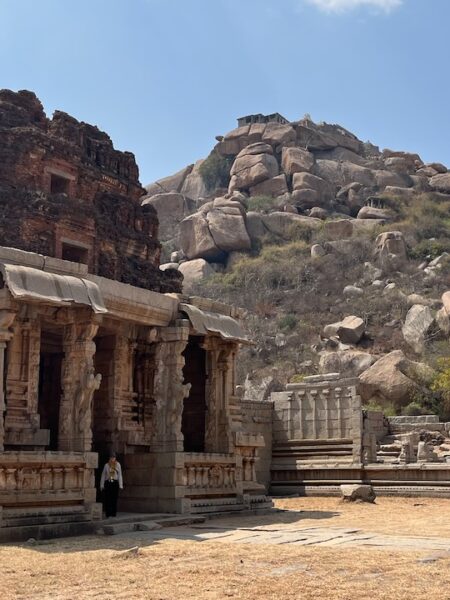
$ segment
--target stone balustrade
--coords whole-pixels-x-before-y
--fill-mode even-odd
[[[75,503],[95,501],[94,469],[97,465],[97,455],[93,453],[31,452],[5,452],[0,454],[0,506],[18,506],[36,502],[50,504],[65,502],[69,501]]]
[[[236,483],[241,470],[237,468],[235,455],[229,454],[186,453],[185,463],[183,475],[183,482],[187,489],[189,495],[200,495],[234,493],[236,492]]]

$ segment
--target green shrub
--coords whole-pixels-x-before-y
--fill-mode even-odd
[[[431,240],[425,239],[420,242],[410,250],[410,256],[415,259],[422,260],[429,258],[433,259],[439,256],[445,252],[450,252],[450,239],[446,239],[442,240]]]
[[[248,199],[248,210],[258,212],[266,212],[273,208],[275,201],[273,197],[265,195],[256,195],[258,196],[253,196]]]
[[[305,375],[299,374],[294,374],[290,379],[290,383],[301,383],[304,381]]]
[[[298,324],[298,320],[296,316],[292,314],[288,314],[278,319],[278,324],[279,328],[283,331],[292,331],[297,325]]]
[[[420,415],[427,414],[429,411],[418,402],[417,401],[413,401],[406,406],[402,408],[401,414],[405,416],[416,416]]]
[[[211,191],[219,187],[227,187],[230,180],[230,171],[233,161],[233,157],[224,157],[214,151],[203,161],[199,168],[199,171],[203,181],[208,191]]]
[[[443,419],[447,420],[450,416],[450,356],[442,357],[437,360],[438,370],[431,385],[431,390],[437,394],[437,403],[438,413]]]
[[[367,411],[378,412],[382,412],[386,416],[396,416],[396,411],[393,405],[388,405],[384,406],[374,401],[372,401],[362,406],[362,408]]]
[[[288,228],[287,232],[287,236],[289,240],[296,241],[300,241],[311,242],[313,232],[310,227],[305,225],[300,222],[293,222]]]

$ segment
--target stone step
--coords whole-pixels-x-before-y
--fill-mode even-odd
[[[241,512],[246,510],[247,506],[243,504],[237,504],[233,505],[226,504],[222,505],[214,505],[206,506],[208,505],[192,506],[191,504],[191,514],[203,514],[214,513],[212,514],[227,512],[225,513],[232,513]]]
[[[3,507],[3,518],[41,517],[39,516],[57,515],[76,514],[74,513],[84,514],[86,511],[84,506],[80,504],[74,505],[57,506],[35,507],[19,507],[13,508]]]
[[[75,522],[91,521],[91,515],[85,511],[84,513],[79,512],[71,514],[57,515],[48,514],[50,515],[33,516],[9,518],[3,518],[2,523],[2,527],[17,527],[52,524]]]
[[[93,534],[95,531],[95,522],[90,521],[85,522],[57,523],[42,525],[37,525],[13,527],[0,527],[0,543],[17,542],[23,542],[30,539],[39,540],[84,535]]]
[[[146,520],[137,520],[125,522],[112,522],[102,525],[97,531],[106,535],[115,535],[138,531],[149,531],[153,529],[159,529],[165,527],[175,527],[185,525],[190,525],[198,523],[204,523],[207,518],[202,516],[180,515],[169,516],[149,521],[147,515]]]

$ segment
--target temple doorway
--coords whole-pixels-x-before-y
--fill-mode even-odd
[[[40,416],[40,428],[50,430],[49,450],[58,450],[59,413],[62,390],[61,377],[62,360],[64,355],[62,341],[62,335],[58,333],[46,331],[42,331],[41,338],[40,363],[39,368],[38,403],[38,412]]]
[[[194,336],[190,336],[189,341],[183,354],[185,359],[185,365],[183,371],[184,379],[184,383],[190,383],[191,387],[189,395],[184,401],[182,417],[182,432],[184,436],[184,452],[205,452],[205,446],[206,398],[206,352],[201,346],[203,338]]]

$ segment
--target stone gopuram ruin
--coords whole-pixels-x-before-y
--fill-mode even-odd
[[[102,515],[95,490],[99,467],[113,449],[118,455],[126,474],[120,509],[124,511],[190,513],[270,506],[258,471],[257,452],[266,444],[252,416],[252,403],[244,403],[235,394],[235,363],[239,345],[250,343],[239,323],[239,310],[220,303],[181,295],[181,276],[176,272],[159,270],[158,220],[153,208],[140,206],[141,187],[133,154],[116,151],[107,135],[58,111],[49,121],[34,93],[0,91],[0,228],[3,236],[0,251],[0,390],[0,541],[50,534],[53,526],[60,535],[92,530],[92,523]]]

